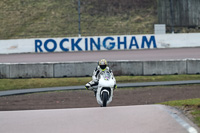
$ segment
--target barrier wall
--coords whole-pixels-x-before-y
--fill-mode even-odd
[[[200,74],[200,60],[188,60],[187,63],[187,74]]]
[[[0,64],[0,78],[49,78],[70,77],[79,77],[92,76],[93,72],[97,65],[97,63],[95,62],[72,62],[70,63],[47,63],[25,64]],[[164,75],[185,74],[200,74],[200,60],[164,60],[162,61],[113,61],[109,62],[109,66],[112,70],[114,74],[114,75],[118,76],[123,75],[139,76],[140,75]]]
[[[143,63],[144,71],[143,75],[163,75],[170,74],[168,75],[179,74],[186,74],[187,69],[186,66],[186,61],[178,60],[172,60],[168,61],[147,61]]]
[[[30,53],[53,52],[63,52],[84,51],[88,51],[111,50],[120,50],[143,49],[166,48],[190,47],[199,47],[200,45],[200,33],[189,33],[185,34],[176,34],[144,35],[131,35],[109,36],[105,36],[83,37],[78,37],[56,38],[46,38],[24,39],[2,40],[0,40],[0,54],[21,53]]]
[[[110,61],[109,66],[112,70],[115,75],[143,75],[143,62],[137,61],[114,61],[116,62],[111,62]]]
[[[54,77],[54,73],[53,72],[54,69],[53,64],[49,63],[43,63],[45,64],[40,63],[38,64],[10,64],[9,67],[9,73],[10,73],[9,77],[12,78],[39,78],[44,77],[49,78]]]
[[[92,62],[84,62],[86,63],[81,62],[77,62],[75,63],[58,63],[54,64],[54,77],[58,78],[59,77],[74,77],[91,76],[93,72],[93,71],[95,68],[97,64],[98,63]]]
[[[8,64],[0,64],[0,78],[10,78],[10,68],[9,70],[10,65]]]

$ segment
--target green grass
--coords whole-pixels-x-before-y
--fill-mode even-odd
[[[118,83],[133,82],[149,82],[164,81],[176,81],[191,80],[200,80],[200,75],[162,75],[160,76],[120,76],[118,77],[117,75],[116,79]]]
[[[76,0],[60,0],[56,1],[48,0],[38,0],[40,1],[30,0],[26,1],[22,0],[2,0],[0,3],[0,39],[26,38],[61,37],[78,36],[78,13],[77,6],[78,4]],[[141,33],[145,34],[148,33],[153,33],[153,24],[157,22],[156,5],[156,1],[152,0],[149,2],[141,2],[146,0],[134,1],[130,0],[125,3],[125,2],[121,0],[121,3],[117,1],[110,2],[105,0],[99,3],[95,0],[81,0],[81,28],[82,36],[109,35],[113,34],[114,35]],[[119,8],[115,5],[123,6],[123,8]],[[135,6],[143,4],[141,7]]]
[[[51,87],[68,86],[84,85],[91,80],[91,77],[75,77],[73,78],[41,78],[23,79],[0,79],[0,91],[10,90],[19,89],[39,88]],[[164,76],[116,76],[116,79],[117,83],[126,83],[133,82],[131,83],[138,82],[147,82],[166,81],[171,81],[190,80],[198,80],[200,79],[200,75],[166,75]]]
[[[196,107],[200,106],[200,99],[188,99],[190,100],[185,100],[171,101],[165,102],[164,104],[172,106],[183,106],[187,107],[188,106],[192,106]]]
[[[27,0],[29,1],[21,0],[0,0],[0,39],[31,38],[74,37],[78,37],[78,4],[77,0]],[[81,35],[84,36],[112,35],[143,34],[154,34],[154,24],[158,24],[157,7],[157,0],[120,0],[116,1],[102,0],[81,0]],[[174,27],[175,32],[181,33],[196,32],[200,32],[200,29],[193,29],[185,27]],[[167,27],[167,32],[171,32],[171,27]]]
[[[83,77],[85,78],[41,78],[23,79],[0,79],[0,91],[6,90],[21,89],[38,88],[53,87],[66,86],[70,86],[83,85],[87,83],[87,82],[91,80],[91,78]]]
[[[182,100],[174,101],[170,101],[162,103],[162,104],[176,107],[180,108],[184,110],[189,110],[191,115],[193,116],[195,124],[196,123],[200,128],[200,98],[195,99]]]

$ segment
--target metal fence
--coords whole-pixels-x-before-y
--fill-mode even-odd
[[[185,32],[190,31],[190,33],[193,29],[193,31],[199,32],[200,24],[200,0],[158,0],[158,23],[162,23],[166,24],[167,27],[171,27],[172,33],[174,30],[175,29],[185,29]],[[187,30],[190,29],[191,29],[191,30]]]

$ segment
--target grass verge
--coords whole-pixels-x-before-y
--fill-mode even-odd
[[[186,113],[188,113],[192,115],[192,118],[195,123],[200,127],[200,98],[195,99],[182,100],[174,101],[170,101],[162,103],[162,104],[172,106],[178,108],[182,110]]]
[[[47,38],[78,36],[78,4],[77,0],[59,0],[55,1],[49,0],[30,0],[26,1],[22,0],[0,0],[0,19],[1,17],[0,26],[0,39],[27,38]],[[154,29],[153,28],[154,23],[157,23],[157,2],[154,0],[125,0],[111,1],[105,0],[101,1],[93,0],[81,0],[81,36],[113,35],[136,34],[142,34],[153,33]]]
[[[36,88],[54,87],[65,86],[69,86],[84,85],[91,80],[91,77],[76,77],[72,78],[41,78],[23,79],[0,79],[0,91],[11,90],[23,89]],[[116,76],[117,83],[126,83],[133,82],[131,83],[138,82],[147,82],[166,81],[173,81],[192,80],[198,80],[200,79],[200,75],[167,75],[163,76]]]

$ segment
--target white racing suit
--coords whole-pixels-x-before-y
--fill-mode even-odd
[[[90,90],[94,88],[91,87],[99,85],[98,84],[98,82],[100,77],[100,73],[103,71],[109,71],[113,76],[114,78],[113,72],[112,74],[112,70],[110,70],[108,66],[103,70],[99,67],[101,66],[97,66],[93,73],[92,80],[93,81],[91,81],[85,85],[85,88]],[[116,80],[115,83],[114,90],[117,86],[116,85]]]

